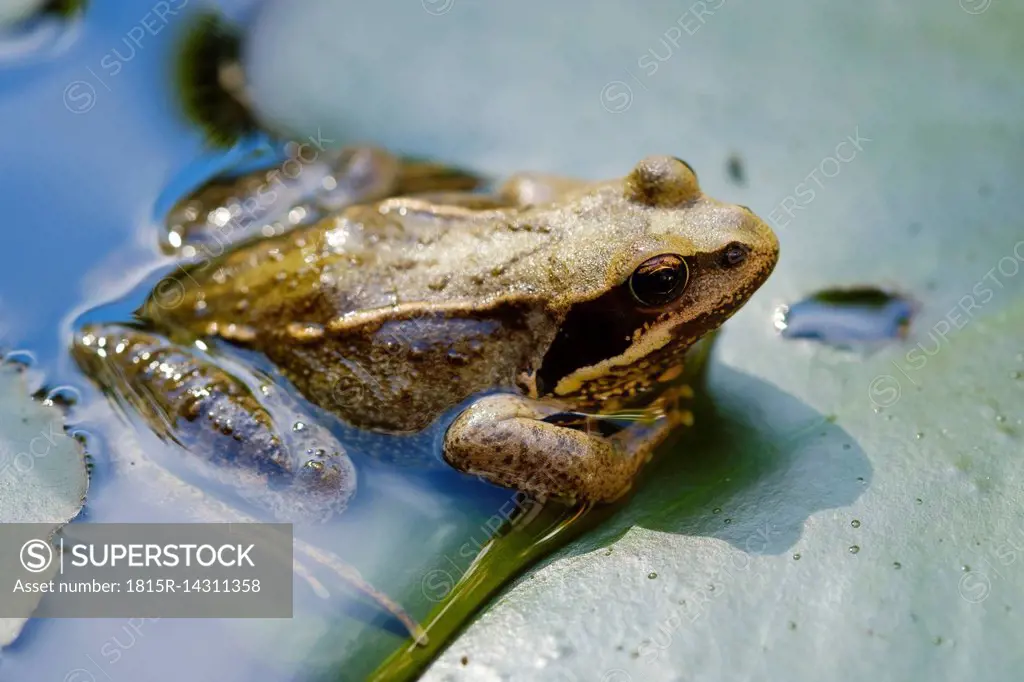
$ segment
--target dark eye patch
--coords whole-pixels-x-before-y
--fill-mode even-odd
[[[653,314],[638,307],[630,292],[628,283],[624,283],[595,299],[577,304],[570,309],[545,357],[537,374],[538,391],[543,394],[550,392],[562,378],[579,369],[622,354],[632,344],[631,335],[651,318]]]

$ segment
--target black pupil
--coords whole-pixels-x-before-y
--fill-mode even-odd
[[[666,294],[671,292],[678,280],[678,270],[662,265],[659,269],[647,274],[645,278],[647,280],[644,287],[648,289],[651,293]]]

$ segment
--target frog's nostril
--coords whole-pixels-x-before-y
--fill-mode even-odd
[[[720,260],[721,265],[728,268],[735,267],[741,264],[746,260],[749,250],[746,246],[737,242],[732,242],[726,246],[721,255]]]

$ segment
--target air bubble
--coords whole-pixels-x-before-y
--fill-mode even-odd
[[[3,363],[8,364],[15,365],[25,369],[33,367],[36,364],[37,360],[34,354],[27,350],[16,350],[8,353],[3,356]]]
[[[44,405],[68,408],[72,407],[81,401],[81,394],[79,390],[72,386],[65,385],[55,387],[48,392],[42,401]]]

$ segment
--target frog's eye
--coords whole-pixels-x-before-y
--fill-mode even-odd
[[[688,268],[684,258],[675,254],[663,254],[651,258],[640,265],[629,278],[629,287],[634,298],[644,306],[661,306],[677,298],[683,292],[688,280]]]

